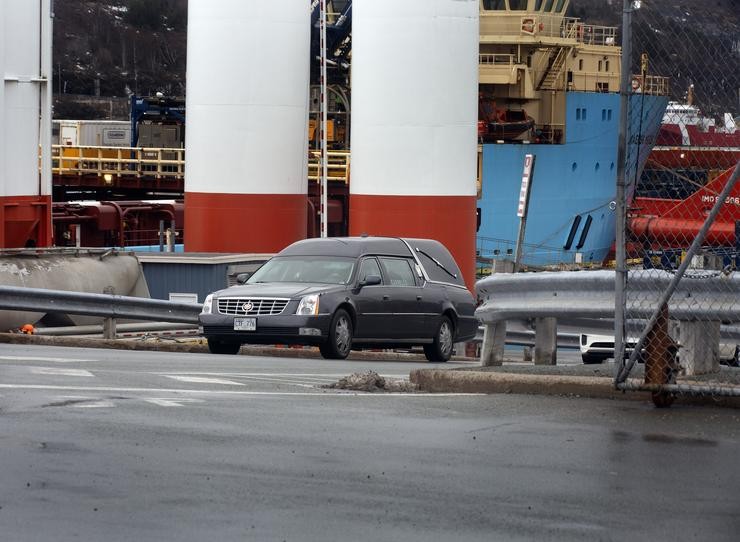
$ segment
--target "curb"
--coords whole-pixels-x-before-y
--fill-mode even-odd
[[[521,374],[464,370],[454,370],[442,371],[434,369],[417,369],[410,372],[410,381],[418,387],[419,391],[431,393],[462,393],[507,394],[562,396],[651,402],[650,392],[625,392],[614,389],[612,378],[601,377]],[[716,406],[734,408],[740,408],[740,398],[732,397],[678,396],[675,403],[683,405]]]
[[[614,389],[611,379],[602,377],[542,375],[521,374],[494,372],[459,371],[453,370],[444,371],[433,369],[418,369],[410,373],[410,381],[417,385],[421,391],[432,393],[450,392],[455,393],[512,394],[549,395],[564,395],[595,398],[644,400],[645,396],[638,394],[628,394]]]

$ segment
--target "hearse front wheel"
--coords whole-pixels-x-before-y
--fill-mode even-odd
[[[339,309],[335,313],[330,324],[327,341],[319,347],[321,355],[327,359],[346,359],[351,349],[353,334],[353,327],[351,318],[347,311],[343,309]]]

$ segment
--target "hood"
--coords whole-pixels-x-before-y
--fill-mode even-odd
[[[307,295],[324,293],[332,291],[340,291],[347,287],[343,285],[308,283],[292,283],[275,282],[271,283],[261,283],[240,285],[221,290],[214,293],[215,297],[264,297],[297,298]]]

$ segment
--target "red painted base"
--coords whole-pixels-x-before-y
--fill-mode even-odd
[[[52,245],[51,230],[51,196],[7,196],[0,198],[0,248],[47,247]]]
[[[474,292],[475,272],[476,196],[384,196],[350,195],[350,235],[360,235],[365,233],[369,235],[380,236],[427,238],[435,239],[443,243],[450,251],[459,265],[469,289]]]
[[[225,252],[268,253],[277,252],[292,243],[306,237],[307,213],[307,195],[261,194],[218,194],[186,192],[185,197],[185,250],[189,252]]]

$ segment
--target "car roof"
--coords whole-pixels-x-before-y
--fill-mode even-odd
[[[377,237],[332,237],[328,238],[315,238],[298,241],[280,251],[279,256],[302,256],[307,255],[311,256],[330,255],[352,257],[356,257],[367,254],[377,254],[407,257],[413,256],[406,243],[401,238]]]

